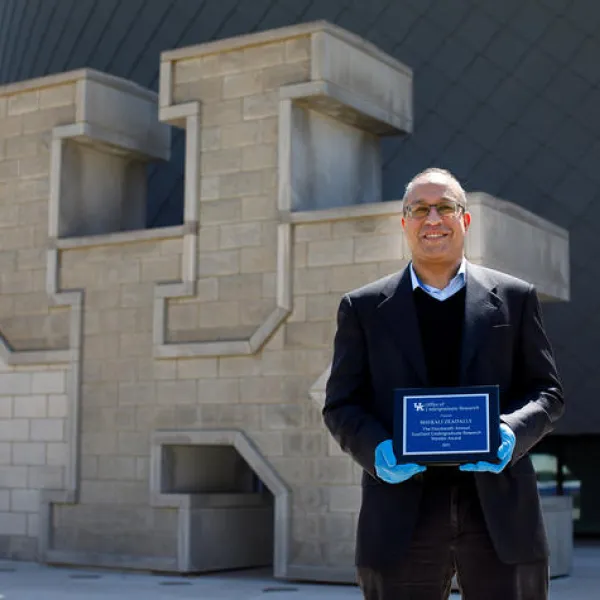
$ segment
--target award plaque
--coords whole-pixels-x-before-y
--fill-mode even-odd
[[[498,462],[497,453],[500,443],[499,426],[499,393],[498,386],[476,386],[472,387],[398,389],[394,391],[394,450],[399,463],[437,464],[454,464],[472,463],[482,460],[490,462]]]

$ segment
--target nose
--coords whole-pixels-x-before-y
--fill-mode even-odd
[[[430,209],[425,221],[426,224],[435,224],[439,223],[443,220],[437,211],[437,208],[434,206],[430,206]]]

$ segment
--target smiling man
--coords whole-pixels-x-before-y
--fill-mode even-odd
[[[532,285],[505,274],[471,264],[464,258],[464,242],[471,220],[463,187],[448,171],[433,168],[418,174],[406,186],[402,224],[413,259],[405,270],[346,294],[340,302],[331,373],[327,386],[323,420],[337,441],[363,468],[362,501],[358,525],[356,555],[358,581],[366,600],[441,600],[449,597],[452,578],[456,573],[464,600],[546,600],[548,584],[548,550],[534,470],[527,452],[554,427],[564,408],[562,388],[542,321],[538,298]],[[495,462],[479,462],[458,467],[398,463],[392,444],[394,389],[497,385],[500,391],[500,445]]]

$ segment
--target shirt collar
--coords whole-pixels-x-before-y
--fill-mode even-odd
[[[422,283],[414,270],[412,260],[409,267],[410,268],[411,282],[413,291],[418,287],[422,288],[426,292],[433,290],[438,291],[444,291]],[[464,282],[466,275],[466,259],[463,257],[462,261],[456,274],[446,287],[450,286],[458,281]]]

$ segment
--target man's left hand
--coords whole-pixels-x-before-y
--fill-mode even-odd
[[[459,467],[460,471],[473,472],[489,472],[497,474],[501,472],[508,464],[512,457],[516,442],[515,435],[508,425],[501,423],[500,428],[501,444],[497,453],[500,462],[496,464],[485,461],[480,461],[476,463],[470,463],[464,464]]]

